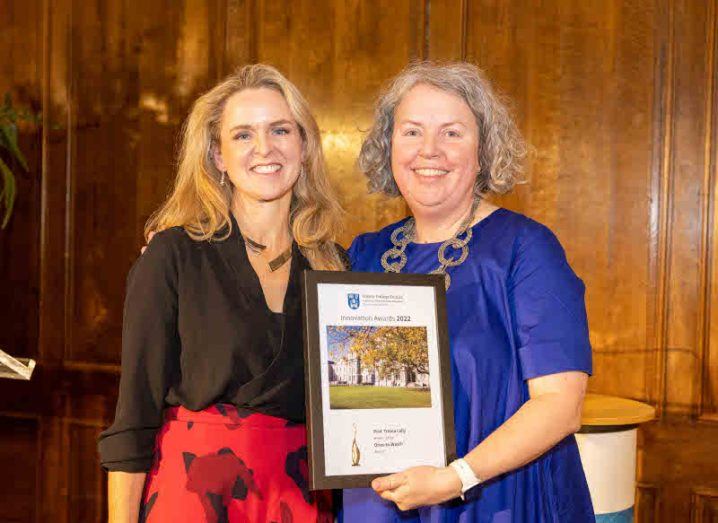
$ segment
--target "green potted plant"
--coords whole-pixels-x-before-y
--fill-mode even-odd
[[[27,111],[19,111],[13,105],[9,93],[7,93],[0,108],[0,228],[4,229],[7,225],[12,214],[16,195],[16,184],[15,175],[11,168],[14,164],[19,165],[25,172],[29,171],[27,162],[18,145],[18,135],[17,122],[22,121],[37,122],[38,117]]]

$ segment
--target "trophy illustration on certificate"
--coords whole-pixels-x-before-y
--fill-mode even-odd
[[[352,459],[352,466],[359,466],[361,454],[358,446],[356,440],[356,434],[357,430],[356,427],[356,423],[353,426],[354,437],[353,437],[351,453]]]
[[[441,275],[396,274],[306,271],[303,278],[306,394],[310,489],[366,487],[375,477],[420,465],[444,466],[455,457],[455,451],[444,281]],[[437,427],[439,431],[427,431],[425,427]]]

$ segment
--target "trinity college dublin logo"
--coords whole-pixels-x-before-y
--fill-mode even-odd
[[[356,293],[349,293],[347,296],[348,305],[351,309],[355,310],[359,308],[360,306],[360,295]]]

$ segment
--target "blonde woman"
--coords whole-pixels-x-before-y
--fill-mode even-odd
[[[317,125],[298,89],[273,68],[259,64],[241,68],[197,100],[183,130],[178,172],[173,193],[148,223],[145,231],[160,231],[129,273],[125,306],[120,390],[114,424],[100,435],[99,448],[102,466],[109,471],[110,521],[331,521],[331,504],[327,494],[307,491],[299,274],[304,268],[343,270],[345,255],[333,241],[341,213],[328,183]]]

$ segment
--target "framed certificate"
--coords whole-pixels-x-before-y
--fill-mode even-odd
[[[306,398],[310,489],[368,487],[373,478],[420,465],[444,466],[456,457],[444,276],[440,275],[305,271],[303,279]]]

